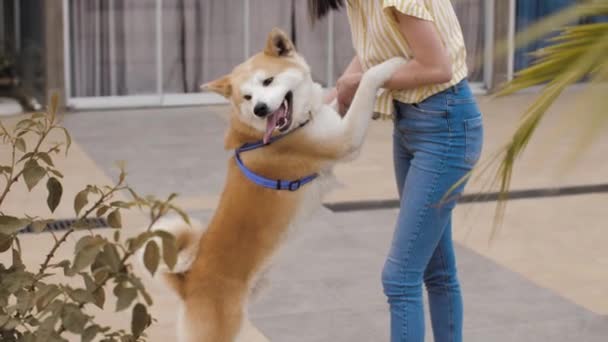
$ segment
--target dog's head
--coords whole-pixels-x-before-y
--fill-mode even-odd
[[[307,120],[309,115],[313,83],[309,67],[301,56],[296,53],[294,45],[284,32],[275,28],[270,33],[264,50],[238,66],[229,74],[202,86],[202,89],[215,92],[227,98],[234,107],[233,115],[242,123],[252,129],[267,142],[275,132],[285,133]]]

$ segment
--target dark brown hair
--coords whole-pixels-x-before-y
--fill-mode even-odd
[[[344,0],[308,0],[308,4],[309,14],[311,19],[313,23],[317,20],[323,18],[331,10],[338,10],[344,6]]]

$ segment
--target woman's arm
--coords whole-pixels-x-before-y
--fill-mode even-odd
[[[355,55],[343,73],[341,77],[337,80],[336,85],[343,83],[345,79],[351,77],[353,75],[358,75],[362,73],[362,68],[359,60],[357,56]],[[337,98],[338,92],[337,87],[333,87],[330,91],[326,96],[324,101],[327,105],[332,102]],[[350,74],[351,76],[346,76]]]
[[[384,88],[396,90],[403,89],[410,89],[433,84],[438,84],[449,82],[452,78],[452,65],[446,49],[437,32],[433,22],[400,13],[396,10],[393,10],[399,26],[400,31],[408,43],[409,47],[411,48],[413,57],[396,72],[391,79],[384,84]]]

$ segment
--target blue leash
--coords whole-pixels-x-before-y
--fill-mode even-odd
[[[247,178],[256,184],[263,187],[275,190],[282,190],[297,191],[302,186],[311,182],[318,177],[318,174],[312,174],[305,177],[289,181],[290,180],[270,179],[257,174],[245,166],[240,156],[240,153],[257,149],[270,144],[305,126],[311,120],[307,120],[289,133],[271,138],[269,142],[265,144],[261,141],[251,143],[247,143],[235,150],[235,159],[240,169]]]

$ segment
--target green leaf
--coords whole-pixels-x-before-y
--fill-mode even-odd
[[[158,246],[155,241],[152,240],[147,243],[144,253],[144,264],[146,268],[151,274],[155,274],[159,264],[160,258],[160,254]]]
[[[178,254],[176,241],[173,235],[165,231],[160,230],[155,232],[155,234],[160,237],[161,237],[162,241],[163,253],[163,259],[166,265],[172,270],[177,261],[177,256]]]
[[[87,324],[88,318],[77,305],[71,304],[66,304],[63,309],[61,317],[62,319],[62,324],[66,329],[66,330],[77,334],[81,334],[84,330],[84,326]]]
[[[15,142],[15,148],[20,151],[23,152],[27,151],[26,150],[26,144],[23,138],[17,138]]]
[[[170,208],[179,214],[184,221],[189,225],[190,225],[190,221],[189,217],[181,208],[171,205]]]
[[[139,249],[150,237],[154,236],[155,235],[151,232],[146,231],[134,237],[127,240],[127,244],[129,248],[130,251],[133,252]]]
[[[102,288],[100,288],[95,291],[92,294],[94,298],[94,304],[101,309],[103,309],[105,302],[105,290]]]
[[[15,127],[17,129],[15,130],[25,129],[35,125],[35,121],[31,119],[27,118],[29,119],[24,119],[18,122]]]
[[[104,215],[110,208],[109,206],[103,205],[99,207],[96,212],[96,217],[100,217]]]
[[[138,302],[133,308],[132,314],[131,329],[132,334],[136,337],[139,337],[143,332],[150,324],[150,318],[144,305]]]
[[[121,264],[120,257],[117,249],[115,245],[107,243],[104,247],[102,252],[97,256],[97,261],[109,267],[111,271],[116,272],[120,270]]]
[[[28,160],[25,164],[23,174],[24,179],[29,191],[31,191],[37,184],[46,174],[46,170],[38,165],[38,163],[34,160]]]
[[[72,143],[71,137],[69,133],[66,128],[62,127],[57,127],[60,129],[62,129],[65,135],[66,140],[66,144],[65,155],[67,156],[69,149]]]
[[[20,158],[18,162],[20,162],[29,158],[33,156],[35,154],[32,152],[28,152],[26,153]]]
[[[19,219],[15,217],[3,215],[4,216],[0,216],[0,233],[7,235],[11,235],[19,231],[24,228],[30,221],[23,219]]]
[[[36,220],[31,223],[32,229],[34,232],[39,233],[45,230],[46,228],[48,223],[50,223],[54,221],[52,220]]]
[[[93,324],[86,328],[83,333],[81,337],[81,342],[92,342],[97,335],[97,334],[101,332],[101,330],[99,326],[95,324]]]
[[[8,174],[12,171],[12,167],[8,166],[0,166],[0,174],[4,173]]]
[[[83,303],[94,302],[94,299],[92,295],[87,290],[81,289],[76,289],[72,290],[69,290],[68,293],[69,297],[73,300],[78,303]]]
[[[110,206],[120,208],[129,209],[130,207],[131,206],[127,203],[123,201],[114,201],[110,203]]]
[[[51,173],[60,178],[63,178],[63,174],[57,170],[49,168],[48,167],[47,171],[51,172]]]
[[[7,323],[10,318],[10,317],[6,315],[0,314],[0,327],[4,327],[2,326]]]
[[[50,315],[45,319],[43,320],[37,331],[37,338],[36,342],[45,342],[49,341],[55,329],[55,326],[59,320],[59,316],[55,315]]]
[[[86,289],[91,293],[93,299],[93,303],[102,310],[105,302],[105,290],[101,287],[97,289],[97,284],[91,277],[88,273],[81,273],[84,280]]]
[[[61,200],[63,189],[61,183],[54,177],[50,177],[47,182],[48,197],[47,198],[47,204],[52,213],[54,212]]]
[[[37,119],[44,118],[46,114],[41,112],[36,112],[31,115],[32,120],[33,119]]]
[[[48,153],[42,152],[38,152],[36,155],[39,159],[43,161],[50,166],[54,166],[54,165],[51,158]]]
[[[13,240],[12,236],[0,233],[0,253],[2,253],[8,250],[12,245]]]
[[[74,203],[74,209],[76,213],[78,216],[83,207],[87,205],[88,203],[88,196],[89,190],[88,188],[81,191],[75,196]]]
[[[80,240],[77,244],[76,249],[76,255],[73,262],[72,271],[74,272],[78,272],[91,265],[95,260],[97,256],[100,252],[103,246],[106,242],[100,238],[94,238],[90,241],[86,242],[79,246]]]
[[[51,96],[50,100],[49,101],[48,108],[49,122],[52,123],[54,122],[57,116],[58,111],[59,107],[59,96],[57,92],[54,92]]]
[[[12,252],[12,263],[14,267],[18,267],[23,265],[22,259],[21,258],[21,254],[15,249],[13,249]]]
[[[117,209],[113,211],[108,215],[107,220],[110,227],[115,228],[121,228],[122,225],[121,220],[121,216],[119,210],[120,209]]]
[[[21,290],[23,291],[19,291],[16,295],[17,301],[17,307],[16,305],[17,310],[21,316],[23,316],[33,308],[34,304],[34,295],[31,291]]]
[[[117,297],[116,312],[124,310],[131,306],[132,302],[137,298],[137,290],[134,288],[126,288],[119,284],[115,287],[114,291],[114,295]]]
[[[62,293],[60,289],[56,285],[50,284],[52,285],[46,285],[40,288],[36,293],[35,305],[38,311],[39,312],[48,306],[56,297]]]

